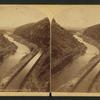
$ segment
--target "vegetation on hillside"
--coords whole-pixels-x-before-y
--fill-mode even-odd
[[[16,29],[14,33],[15,34],[22,37],[28,41],[33,43],[37,45],[39,47],[45,50],[49,45],[50,35],[50,23],[48,18],[43,18],[45,19],[38,21],[40,22],[34,23],[32,23],[21,26]]]
[[[100,24],[98,24],[87,28],[86,29],[83,33],[85,35],[91,38],[97,42],[100,43]]]

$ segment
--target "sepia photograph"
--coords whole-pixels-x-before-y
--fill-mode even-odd
[[[0,5],[0,95],[10,95],[14,93],[17,95],[46,95],[46,97],[50,93],[55,96],[57,95],[61,96],[64,95],[68,96],[75,95],[75,93],[82,94],[80,93],[85,93],[85,95],[89,95],[89,93],[95,93],[100,96],[100,38],[100,5],[35,5],[37,4],[29,5],[23,5],[17,4],[19,5]]]
[[[0,92],[48,92],[49,94],[50,88],[50,52],[49,54],[50,50],[50,24],[49,19],[43,12],[39,10],[39,6],[33,5],[0,5]]]
[[[58,92],[58,94],[62,93],[66,93],[68,95],[67,93],[100,93],[100,5],[64,5],[65,8],[59,13],[55,15],[51,23],[52,44],[52,49],[51,47],[52,55],[52,60],[51,65],[52,63],[51,70],[51,88],[52,92]]]

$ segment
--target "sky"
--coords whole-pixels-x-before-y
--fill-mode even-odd
[[[70,28],[83,28],[91,26],[96,24],[100,24],[100,5],[71,5],[73,6],[69,5],[68,7],[68,4],[65,8],[65,9],[62,10],[59,14],[55,15],[55,17],[56,21],[62,25],[63,27]]]
[[[97,24],[99,24],[100,22],[100,5],[0,5],[0,26],[1,28],[6,27],[15,27],[28,23],[36,22],[44,18],[45,17],[49,17],[49,18],[51,22],[52,18],[55,18],[58,23],[62,25],[62,26],[67,28],[72,27],[79,28],[77,27],[82,27],[82,28],[90,26]]]
[[[2,28],[9,27],[7,28],[17,27],[24,24],[30,23],[34,22],[33,23],[38,21],[46,17],[49,17],[50,21],[56,13],[59,12],[59,7],[44,5],[0,5],[0,28]],[[57,10],[58,8],[58,11]]]
[[[8,28],[12,27],[16,27],[27,23],[32,23],[33,21],[33,23],[44,18],[45,16],[45,14],[41,12],[34,8],[31,8],[27,6],[0,6],[0,27],[10,27]]]

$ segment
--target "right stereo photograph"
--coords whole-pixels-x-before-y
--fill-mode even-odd
[[[51,88],[52,92],[57,92],[76,93],[99,93],[100,91],[100,6],[98,5],[84,5],[78,6],[80,5],[68,6],[66,5],[65,9],[59,13],[55,15],[51,22],[51,57],[52,55],[51,64]]]

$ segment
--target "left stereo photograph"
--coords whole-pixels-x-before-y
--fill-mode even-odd
[[[48,18],[44,13],[39,10],[39,6],[32,5],[34,6],[26,5],[0,5],[0,92],[4,92],[2,93],[9,92],[48,92],[49,94],[50,88],[50,22]]]

